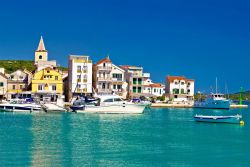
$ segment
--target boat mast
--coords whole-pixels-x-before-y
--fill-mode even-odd
[[[217,76],[216,79],[216,95],[218,93],[217,90]]]

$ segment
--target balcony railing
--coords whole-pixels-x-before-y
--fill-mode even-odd
[[[111,71],[112,69],[112,67],[109,67],[97,66],[97,69],[100,70],[107,71]]]
[[[77,87],[77,91],[76,89],[77,93],[87,93],[87,88],[82,89],[78,88]]]
[[[112,89],[99,89],[98,87],[98,92],[101,93],[108,93],[112,92]]]
[[[77,73],[87,73],[87,70],[79,70],[78,68]]]
[[[98,77],[97,80],[100,81],[112,81],[112,78],[110,77]]]
[[[123,80],[123,78],[112,78],[112,81],[122,82]]]

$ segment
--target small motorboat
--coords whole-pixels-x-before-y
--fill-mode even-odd
[[[6,111],[9,112],[37,112],[42,111],[42,107],[38,104],[35,103],[29,99],[11,99],[10,101],[6,101],[6,102],[0,104],[0,110]]]
[[[203,122],[218,123],[225,123],[240,124],[244,124],[244,121],[242,120],[242,116],[238,114],[237,115],[229,116],[212,116],[196,115],[194,116],[194,120],[198,122]]]

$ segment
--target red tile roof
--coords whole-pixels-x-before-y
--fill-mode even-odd
[[[163,85],[159,83],[153,83],[155,84],[145,85],[145,87],[159,87],[157,88],[163,87]]]
[[[195,81],[192,79],[187,79],[186,77],[182,76],[167,76],[167,78],[166,78],[168,82],[173,82],[175,80],[180,80],[191,81]]]
[[[108,62],[112,63],[110,59],[108,58],[110,57],[107,57],[97,62],[95,65],[98,65],[104,63],[108,63]]]

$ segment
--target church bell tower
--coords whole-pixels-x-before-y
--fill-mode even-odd
[[[44,62],[48,61],[48,52],[45,48],[44,42],[42,36],[41,36],[39,44],[37,50],[35,52],[35,64],[37,64],[39,62]]]

